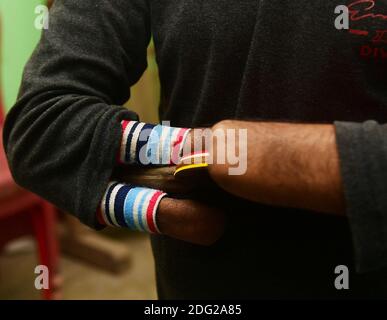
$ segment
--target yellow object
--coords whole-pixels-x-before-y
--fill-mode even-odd
[[[201,163],[199,164],[192,164],[184,166],[181,167],[175,170],[174,175],[175,175],[180,172],[184,170],[192,169],[197,168],[204,167],[208,167],[208,164],[206,163]]]

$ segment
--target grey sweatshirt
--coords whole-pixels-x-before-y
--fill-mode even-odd
[[[295,0],[161,0],[57,0],[50,13],[50,22],[25,69],[18,100],[8,115],[4,130],[4,142],[12,173],[18,183],[72,213],[89,226],[97,227],[95,212],[112,172],[120,138],[120,119],[133,119],[137,116],[121,106],[129,97],[129,88],[139,79],[146,67],[146,49],[152,35],[154,40],[161,81],[160,115],[174,126],[207,126],[223,119],[240,119],[319,123],[335,123],[348,210],[348,219],[299,210],[265,206],[230,197],[225,208],[229,218],[229,227],[224,236],[215,246],[204,248],[162,236],[152,237],[159,294],[160,298],[370,297],[382,295],[386,279],[382,268],[387,263],[387,126],[387,109],[385,43],[381,30],[387,29],[387,22],[376,15],[387,14],[387,4],[380,1],[364,15],[365,5],[358,6],[359,12],[351,18],[351,31],[335,29],[335,7],[343,1]],[[350,290],[338,291],[334,286],[335,266],[345,264],[350,270]]]

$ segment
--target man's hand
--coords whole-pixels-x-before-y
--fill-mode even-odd
[[[168,193],[171,197],[164,197],[159,204],[156,217],[158,227],[162,233],[171,237],[197,244],[204,245],[210,245],[220,238],[224,230],[225,222],[225,217],[222,211],[197,201],[191,200],[183,200],[171,198],[174,194],[181,196],[192,193],[198,187],[191,181],[187,181],[184,179],[175,179],[173,174],[175,167],[144,168],[133,166],[120,166],[115,169],[113,179],[136,185],[140,185],[150,188],[161,190]]]
[[[160,231],[164,234],[174,238],[193,243],[203,245],[210,245],[214,243],[220,238],[224,231],[225,225],[225,217],[221,210],[214,208],[193,200],[180,200],[166,197],[161,200],[158,210],[157,217],[157,223]]]
[[[247,172],[242,175],[229,175],[230,164],[217,164],[217,155],[218,141],[209,136],[211,131],[203,129],[192,130],[187,140],[187,146],[184,150],[185,155],[195,152],[209,151],[212,162],[208,168],[210,176],[220,187],[229,192],[240,197],[270,205],[295,207],[330,213],[343,214],[345,210],[338,155],[336,148],[335,134],[333,125],[321,125],[251,122],[238,121],[223,121],[212,127],[212,131],[234,129],[237,134],[239,129],[247,129]],[[158,225],[162,233],[175,238],[202,245],[210,245],[220,238],[224,230],[225,218],[222,212],[217,209],[192,200],[179,200],[171,198],[164,198],[160,203],[157,216]],[[159,171],[157,175],[152,176],[151,171],[146,170],[152,177],[147,180],[142,172],[137,178],[136,183],[151,181],[150,187],[170,188],[176,191],[185,189],[179,187],[180,182],[176,181],[171,174],[171,169],[153,169]],[[127,176],[133,180],[136,175],[131,171]],[[224,148],[230,147],[225,140]],[[190,181],[182,182],[189,185]],[[238,136],[234,141],[239,141]]]

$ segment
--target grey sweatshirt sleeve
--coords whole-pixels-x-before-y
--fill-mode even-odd
[[[375,270],[387,266],[387,124],[381,125],[374,121],[369,121],[362,123],[335,122],[336,135],[341,164],[341,168],[347,205],[347,212],[352,230],[358,272],[365,272]]]
[[[41,196],[61,208],[75,215],[83,222],[92,227],[98,227],[95,215],[96,210],[106,188],[115,163],[121,137],[120,120],[125,119],[135,119],[136,115],[120,106],[129,98],[130,86],[136,83],[146,68],[146,51],[150,38],[150,22],[147,0],[62,0],[56,1],[50,12],[49,29],[43,32],[42,38],[25,68],[18,100],[7,116],[3,135],[4,143],[11,171],[17,183]]]

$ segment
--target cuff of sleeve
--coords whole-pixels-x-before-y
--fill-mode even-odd
[[[117,164],[126,164],[147,165],[151,164],[158,165],[172,165],[178,163],[178,159],[180,158],[183,146],[190,130],[187,128],[178,128],[161,125],[154,125],[136,121],[124,121],[121,122],[122,133],[120,141],[120,148],[117,154]]]
[[[152,189],[123,184],[116,182],[111,182],[108,187],[102,199],[100,207],[96,214],[99,222],[103,225],[107,225],[115,227],[122,227],[134,230],[157,234],[161,233],[158,227],[156,218],[158,207],[160,202],[167,194],[159,190]]]
[[[384,211],[387,207],[386,193],[383,176],[387,169],[387,161],[379,161],[386,158],[382,153],[382,144],[380,126],[374,121],[368,121],[364,123],[335,122],[337,144],[340,160],[340,164],[348,216],[353,238],[356,268],[358,272],[366,272],[378,269],[387,265],[387,217]],[[383,168],[379,167],[382,163]]]

